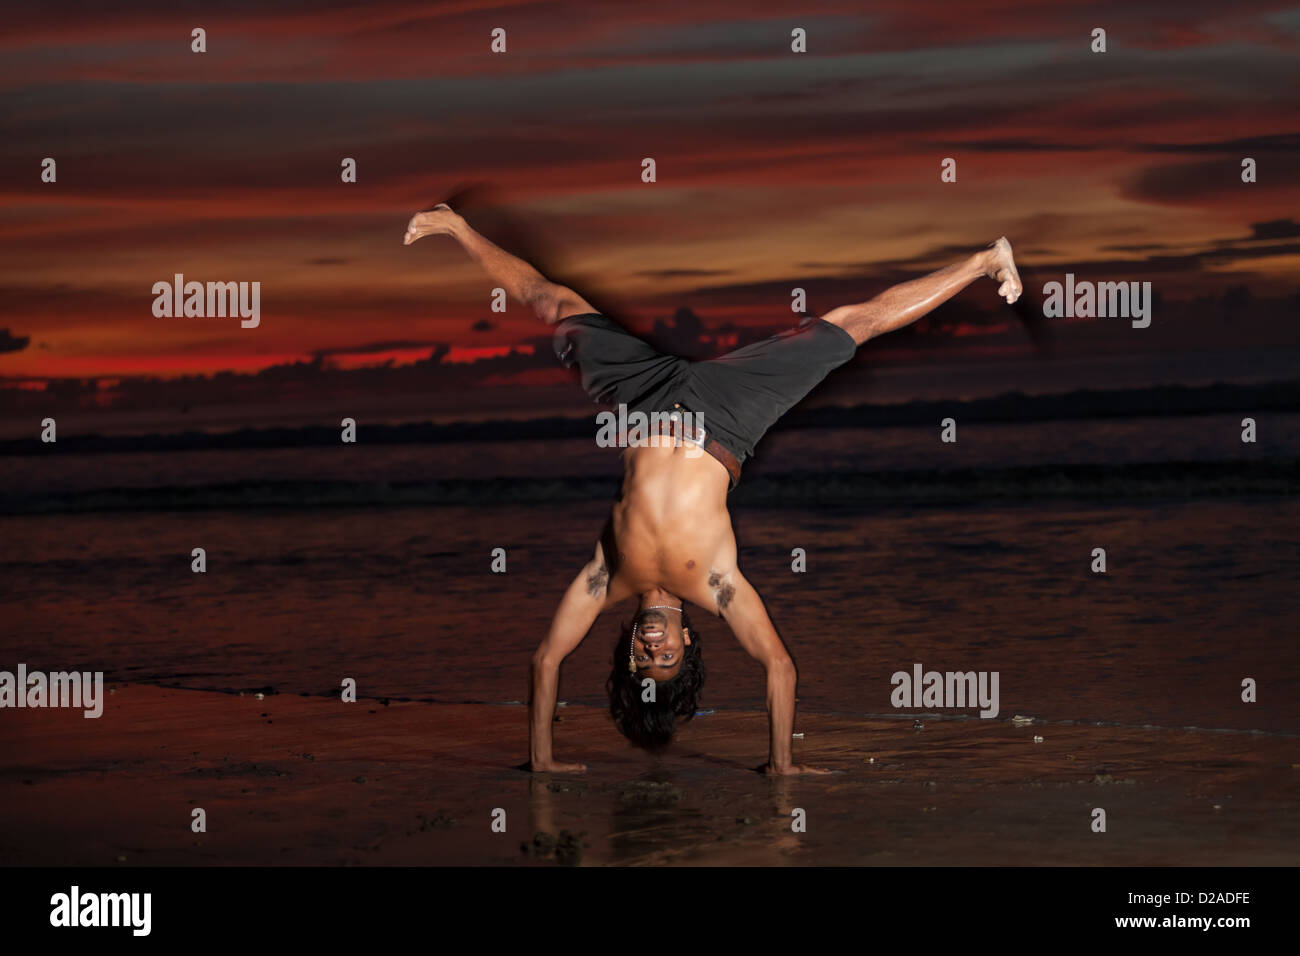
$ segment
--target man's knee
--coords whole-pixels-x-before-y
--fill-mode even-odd
[[[584,299],[571,289],[556,283],[548,283],[538,289],[534,296],[530,298],[529,304],[540,318],[548,324],[555,324],[567,317],[596,311]]]
[[[857,344],[861,345],[875,334],[876,313],[868,304],[844,306],[833,309],[821,316],[826,321],[839,326],[851,335]]]

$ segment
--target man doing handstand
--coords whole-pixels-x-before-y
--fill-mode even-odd
[[[792,762],[796,669],[757,592],[737,567],[737,547],[725,501],[755,445],[772,424],[868,340],[913,323],[977,279],[989,276],[1006,302],[1015,303],[1023,288],[1005,237],[936,272],[891,287],[866,302],[838,307],[819,317],[807,316],[794,328],[708,361],[694,362],[660,352],[597,311],[575,291],[551,281],[471,228],[462,216],[443,204],[412,217],[403,240],[407,245],[427,235],[450,235],[513,299],[530,307],[553,331],[554,350],[564,366],[578,366],[583,387],[593,400],[670,420],[673,434],[657,433],[625,450],[622,489],[590,558],[572,580],[533,659],[530,713],[530,768],[535,771],[581,771],[585,765],[555,760],[551,736],[561,661],[582,642],[600,613],[627,599],[637,600],[637,614],[620,636],[607,688],[613,720],[627,738],[650,749],[670,741],[677,718],[691,719],[705,676],[698,638],[686,615],[687,600],[725,619],[740,645],[765,668],[770,740],[766,773],[783,774],[818,772]]]

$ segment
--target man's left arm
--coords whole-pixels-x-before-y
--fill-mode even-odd
[[[719,601],[719,613],[727,622],[741,646],[765,667],[766,675],[766,693],[770,735],[768,763],[764,766],[764,772],[777,774],[825,773],[829,771],[793,764],[792,741],[797,673],[792,659],[770,619],[760,596],[737,569],[727,576],[726,585],[729,591],[724,605]]]

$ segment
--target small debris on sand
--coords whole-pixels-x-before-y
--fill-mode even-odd
[[[546,790],[555,793],[566,793],[573,792],[581,794],[586,792],[586,785],[581,783],[575,784],[565,782],[551,781],[546,784]]]
[[[683,791],[668,781],[634,780],[620,786],[616,792],[621,803],[656,806],[671,806],[679,802],[684,796]]]
[[[456,825],[455,819],[444,814],[438,814],[432,817],[429,817],[422,813],[417,813],[417,817],[419,821],[419,831],[424,832],[435,829],[448,829]]]
[[[557,836],[546,831],[540,831],[536,833],[531,844],[522,841],[520,848],[524,855],[540,859],[553,859],[559,864],[568,866],[577,865],[581,860],[583,843],[580,838],[586,835],[586,830],[575,834],[563,828]]]

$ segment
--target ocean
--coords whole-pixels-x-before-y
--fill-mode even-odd
[[[1300,413],[1262,414],[1257,444],[1240,442],[1240,413],[960,425],[956,444],[940,443],[938,424],[784,430],[767,437],[730,500],[743,570],[764,598],[799,667],[801,711],[914,720],[919,711],[891,706],[892,674],[913,669],[999,672],[1000,717],[1291,734],[1300,732],[1300,656],[1296,653],[1300,510],[1295,497]],[[589,555],[618,482],[618,454],[582,438],[366,445],[364,427],[357,445],[8,455],[4,459],[0,553],[7,621],[0,635],[0,666],[103,671],[108,681],[333,696],[352,677],[362,697],[513,704],[527,699],[528,662],[568,581]],[[723,622],[697,609],[693,615],[710,673],[701,708],[762,709],[763,671],[740,651]],[[610,612],[564,665],[560,696],[573,703],[601,704],[620,612]],[[206,549],[207,572],[191,572],[192,548]],[[1106,573],[1090,570],[1096,548],[1106,549]],[[790,568],[795,547],[807,552],[806,572]],[[506,573],[492,573],[495,548],[506,551]],[[1258,702],[1242,702],[1247,679],[1257,685]],[[978,719],[972,707],[934,716]]]

